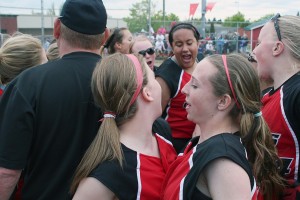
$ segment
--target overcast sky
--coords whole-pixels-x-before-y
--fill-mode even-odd
[[[214,18],[223,20],[227,17],[231,16],[239,11],[245,15],[245,18],[251,21],[255,20],[267,14],[278,13],[278,12],[282,15],[290,14],[291,15],[295,15],[300,9],[300,0],[207,0],[207,2],[216,2],[215,7],[206,13],[206,19],[212,19]],[[41,2],[44,1],[44,10],[48,10],[54,2],[54,4],[57,14],[64,0],[1,0],[0,5],[0,14],[31,14],[32,10],[39,13],[41,6]],[[166,14],[173,13],[177,15],[182,20],[188,19],[190,3],[199,3],[196,13],[194,17],[201,18],[201,0],[165,0],[165,8]],[[107,10],[108,15],[114,18],[120,18],[129,16],[129,10],[134,3],[141,2],[141,0],[103,0],[105,6]],[[163,9],[163,0],[151,0],[156,6],[157,11]]]

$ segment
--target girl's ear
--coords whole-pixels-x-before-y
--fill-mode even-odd
[[[120,49],[121,51],[122,45],[122,44],[118,42],[116,42],[115,45],[115,49],[119,51]]]
[[[222,110],[226,110],[231,104],[232,102],[232,99],[230,95],[226,94],[221,97],[220,98],[218,102],[218,109],[224,111]]]
[[[284,48],[284,46],[282,42],[281,41],[277,41],[279,42],[276,42],[274,47],[273,48],[273,56],[278,56],[279,55],[283,52]]]
[[[148,87],[144,87],[142,90],[142,96],[144,100],[150,102],[154,100],[154,97],[153,99],[152,94]]]

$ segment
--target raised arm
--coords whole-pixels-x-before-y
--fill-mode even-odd
[[[163,111],[166,107],[169,101],[171,96],[171,92],[168,86],[164,80],[160,77],[156,77],[156,79],[160,85],[162,89],[162,99],[161,103],[162,105],[162,109]]]

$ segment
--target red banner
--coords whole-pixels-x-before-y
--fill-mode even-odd
[[[211,11],[215,5],[217,3],[215,2],[208,2],[206,6],[206,11]]]
[[[190,9],[189,16],[194,16],[195,13],[199,4],[200,3],[191,3],[190,5]]]

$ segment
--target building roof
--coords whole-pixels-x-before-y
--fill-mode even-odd
[[[265,23],[269,21],[271,19],[267,18],[269,19],[264,19],[253,23],[243,28],[245,29],[243,30],[250,31],[254,29],[256,29],[262,27]]]
[[[13,14],[0,14],[0,17],[17,17],[19,15]]]

